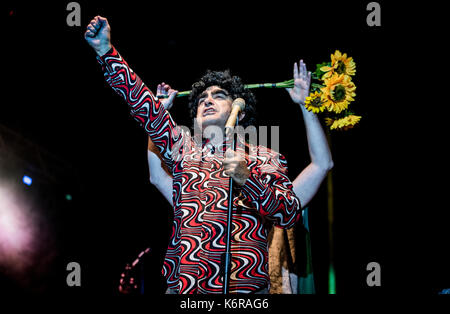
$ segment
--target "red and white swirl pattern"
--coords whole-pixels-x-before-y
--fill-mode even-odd
[[[168,247],[163,269],[169,288],[179,293],[222,293],[223,283],[221,264],[221,257],[225,250],[225,237],[228,200],[228,177],[224,176],[222,163],[225,144],[213,153],[208,145],[197,145],[188,133],[177,127],[169,114],[140,79],[129,67],[113,47],[107,54],[98,58],[107,81],[113,89],[127,101],[132,115],[144,128],[160,151],[163,159],[173,174],[173,196],[174,218],[171,240]],[[287,166],[285,158],[281,155],[264,147],[249,146],[240,141],[236,149],[246,158],[251,174],[245,185],[234,193],[231,249],[232,257],[232,267],[229,287],[231,293],[251,293],[269,286],[267,234],[269,223],[285,228],[293,226],[301,216],[300,202],[292,190],[292,185],[287,176]]]

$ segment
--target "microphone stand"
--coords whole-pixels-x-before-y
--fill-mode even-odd
[[[231,236],[232,220],[233,198],[233,181],[231,175],[229,178],[228,208],[227,213],[226,242],[226,247],[225,252],[222,256],[222,265],[224,265],[224,272],[223,279],[224,283],[223,288],[223,293],[228,295],[229,291],[229,286],[232,256],[231,251]],[[236,149],[236,145],[234,129],[232,133],[231,132],[232,150],[235,151]],[[236,119],[236,127],[238,124],[238,116]]]

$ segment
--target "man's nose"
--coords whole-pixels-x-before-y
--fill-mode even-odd
[[[211,96],[208,96],[205,100],[205,106],[208,107],[212,105],[213,104],[213,100]]]

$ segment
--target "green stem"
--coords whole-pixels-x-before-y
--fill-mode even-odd
[[[251,84],[245,85],[245,88],[249,89],[260,88],[292,88],[294,85],[294,79],[290,79],[292,80],[289,80],[277,83],[267,83]],[[191,91],[190,90],[188,91],[182,91],[178,93],[176,97],[184,97],[190,95]],[[161,95],[157,97],[160,98],[168,98],[168,96],[166,95]]]

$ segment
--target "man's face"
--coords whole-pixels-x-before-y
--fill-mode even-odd
[[[221,128],[224,128],[230,113],[233,100],[230,95],[227,91],[217,86],[211,86],[201,93],[198,99],[197,117],[196,115],[197,122],[201,124],[203,129],[204,128],[211,125],[215,125]]]

